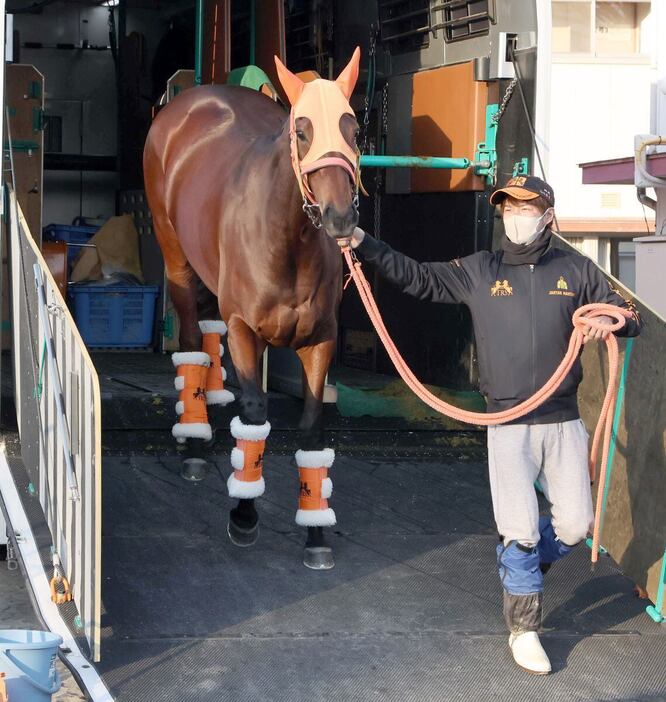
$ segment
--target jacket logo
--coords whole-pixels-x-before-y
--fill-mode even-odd
[[[568,291],[568,284],[565,279],[563,275],[561,275],[558,280],[556,284],[556,289],[551,290],[547,293],[552,296],[557,296],[574,297],[576,292]]]
[[[491,296],[509,296],[513,295],[513,288],[509,284],[508,280],[506,279],[502,281],[496,280],[495,284],[490,288]]]

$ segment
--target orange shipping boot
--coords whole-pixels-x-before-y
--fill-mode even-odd
[[[224,347],[221,341],[221,337],[226,334],[227,330],[226,324],[220,320],[205,320],[199,322],[199,327],[202,333],[202,350],[209,355],[211,361],[206,380],[206,404],[211,405],[218,405],[225,406],[235,400],[235,395],[223,387],[226,380],[226,372],[221,363],[221,358],[224,353]]]
[[[175,387],[179,392],[179,399],[176,405],[176,412],[179,416],[179,422],[173,426],[172,433],[179,443],[183,443],[189,438],[194,439],[211,440],[212,433],[207,414],[206,403],[206,382],[210,361],[208,354],[200,352],[177,352],[172,355],[172,360],[177,372],[177,376],[174,381]]]
[[[328,507],[328,501],[332,493],[332,482],[328,475],[328,471],[333,464],[335,457],[334,450],[329,448],[318,451],[308,451],[300,450],[296,452],[296,462],[299,470],[300,482],[299,508],[296,514],[296,523],[301,526],[311,527],[322,526],[332,526],[336,524],[336,517],[333,509]]]
[[[247,425],[242,422],[239,417],[233,417],[230,427],[232,436],[236,439],[237,443],[231,454],[231,464],[234,470],[228,480],[227,484],[230,497],[242,499],[252,499],[263,495],[265,488],[265,482],[262,474],[263,468],[263,458],[265,447],[265,441],[271,431],[270,423],[266,422],[262,425]]]

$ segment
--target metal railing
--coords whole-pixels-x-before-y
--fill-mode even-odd
[[[43,558],[48,572],[51,568],[61,594],[64,577],[68,581],[73,602],[60,606],[68,611],[75,633],[85,636],[93,660],[99,660],[100,650],[101,574],[101,411],[99,383],[95,369],[65,302],[29,230],[14,194],[10,189],[7,215],[10,249],[13,350],[15,399],[22,458],[30,481],[28,491],[40,504],[53,543]]]

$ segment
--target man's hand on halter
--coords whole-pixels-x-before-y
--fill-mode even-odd
[[[587,326],[584,330],[584,338],[583,343],[593,340],[605,340],[611,332],[603,329],[594,329],[590,326]],[[615,323],[614,319],[608,316],[600,316],[595,318],[596,321],[605,325],[611,325]]]
[[[363,240],[365,236],[365,232],[360,228],[356,227],[351,237],[337,239],[338,244],[342,249],[349,245],[353,249],[357,248]]]

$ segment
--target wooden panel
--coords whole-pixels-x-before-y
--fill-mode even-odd
[[[636,298],[635,303],[642,317],[643,327],[641,335],[633,341],[626,369],[624,400],[620,415],[601,542],[629,578],[646,590],[654,603],[657,596],[661,564],[666,546],[666,401],[666,369],[663,350],[666,346],[666,322]],[[584,378],[579,394],[581,415],[589,432],[594,430],[602,402],[608,376],[605,344],[586,344],[582,357]],[[634,294],[610,277],[610,282],[624,297],[632,298]],[[625,356],[626,341],[620,340],[622,364]]]
[[[230,70],[231,58],[231,40],[230,36],[231,24],[231,0],[205,0],[204,5],[204,31],[202,51],[202,84],[225,84]]]
[[[67,283],[67,244],[63,242],[44,242],[42,246],[42,254],[62,296],[66,299]]]
[[[41,242],[42,214],[43,167],[43,132],[41,125],[44,103],[44,77],[33,65],[9,64],[6,67],[6,102],[9,112],[9,124],[12,142],[20,148],[14,148],[13,155],[16,179],[15,189],[20,207],[24,213],[32,235],[37,242]],[[28,144],[35,144],[37,148],[27,149]],[[7,126],[3,141],[7,142]]]
[[[419,156],[466,157],[473,160],[477,145],[485,139],[485,112],[488,101],[488,87],[486,83],[474,81],[472,62],[415,73],[413,77],[412,110],[412,154]],[[473,175],[471,169],[461,170],[411,169],[411,192],[435,192],[483,190],[485,186],[482,178]]]
[[[289,104],[280,84],[278,78],[274,60],[276,54],[282,61],[286,63],[286,49],[284,4],[283,0],[256,0],[256,39],[255,62],[269,77],[285,105]]]

